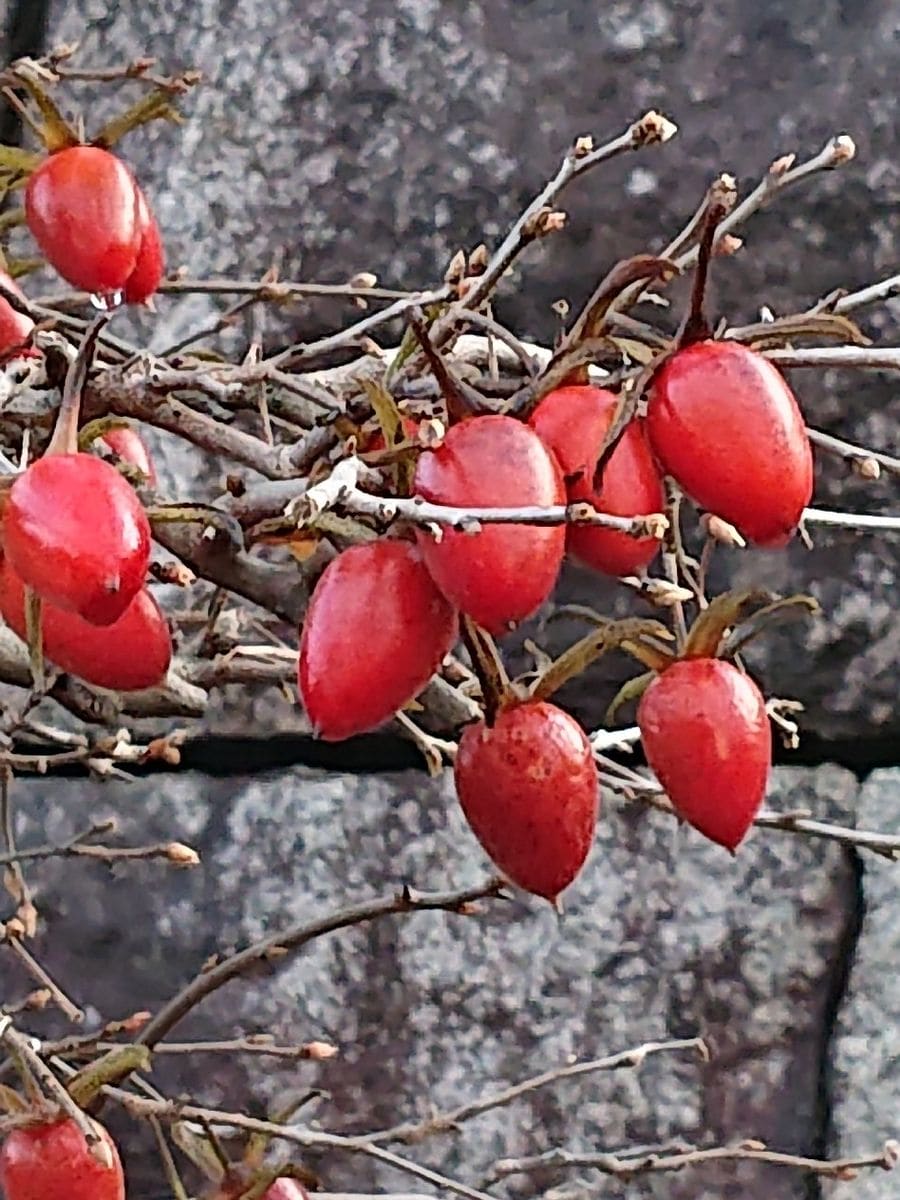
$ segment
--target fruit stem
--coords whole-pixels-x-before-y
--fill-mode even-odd
[[[87,328],[78,351],[67,372],[60,406],[53,433],[45,454],[73,454],[78,452],[78,426],[82,394],[86,384],[97,341],[102,330],[110,318],[110,313],[99,313]]]
[[[473,388],[454,377],[444,360],[431,341],[430,335],[420,313],[415,311],[408,316],[408,323],[414,334],[437,382],[446,404],[449,423],[458,422],[469,416],[483,412],[486,407],[480,394]]]
[[[718,226],[733,208],[737,196],[736,185],[732,176],[724,174],[716,179],[709,189],[695,271],[689,310],[677,338],[677,345],[681,348],[711,337],[711,328],[705,316],[706,290],[710,265]]]
[[[472,661],[472,666],[481,686],[484,704],[485,722],[488,727],[492,727],[498,715],[512,695],[510,682],[493,638],[468,616],[462,615],[460,622],[461,635]]]
[[[43,692],[45,683],[42,629],[42,598],[26,586],[25,591],[25,616],[26,636],[29,655],[29,662],[34,690],[38,693]]]

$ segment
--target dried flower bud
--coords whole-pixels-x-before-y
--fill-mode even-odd
[[[196,580],[196,575],[184,564],[178,561],[160,562],[155,561],[150,564],[149,573],[161,583],[174,585],[183,588],[190,587]]]
[[[589,135],[584,135],[577,138],[574,144],[573,151],[573,155],[576,159],[580,159],[589,155],[594,150],[594,139]]]
[[[302,1048],[305,1057],[314,1061],[324,1061],[336,1057],[339,1053],[338,1048],[328,1043],[317,1041],[305,1043]]]
[[[630,132],[633,144],[637,147],[666,143],[678,132],[678,126],[658,111],[651,110],[632,126]]]
[[[426,449],[437,449],[443,441],[446,434],[446,429],[442,421],[436,418],[430,418],[420,422],[416,431],[415,440],[417,444]]]
[[[551,305],[552,311],[563,320],[568,316],[571,308],[569,301],[564,298],[560,298]]]
[[[567,213],[544,206],[531,216],[523,228],[523,238],[539,238],[560,230],[564,227],[567,219]]]
[[[375,274],[367,271],[363,271],[352,276],[348,282],[348,286],[353,289],[372,289],[376,287],[378,280]]]
[[[662,540],[669,528],[669,522],[664,514],[650,514],[644,518],[643,523],[648,537],[652,537],[658,540]]]
[[[715,241],[714,252],[717,257],[728,257],[738,252],[743,247],[743,239],[727,233],[725,233]]]
[[[694,599],[693,594],[689,589],[662,579],[649,579],[642,583],[635,579],[643,594],[655,605],[661,608],[670,608],[680,603],[684,603]]]
[[[857,458],[853,460],[853,465],[856,472],[861,478],[870,481],[875,481],[879,479],[881,475],[881,470],[880,465],[876,459],[867,456],[862,458]]]
[[[843,165],[852,160],[856,154],[856,144],[851,136],[844,134],[834,138],[830,144],[832,163],[836,166]]]
[[[788,172],[792,168],[796,161],[796,153],[789,153],[778,158],[770,165],[768,173],[770,177],[778,179]]]
[[[170,862],[179,867],[193,867],[199,865],[200,858],[196,851],[184,844],[176,842],[172,842],[166,848],[166,857]]]
[[[464,278],[466,271],[466,257],[464,251],[461,249],[454,254],[449,263],[444,275],[444,281],[448,284],[453,285],[457,284]]]
[[[489,261],[489,254],[487,246],[481,242],[472,252],[469,257],[468,270],[470,275],[480,275],[484,273]]]
[[[705,514],[701,519],[701,523],[705,528],[709,537],[724,545],[740,548],[746,547],[746,541],[734,526],[725,521],[721,518],[712,514]]]

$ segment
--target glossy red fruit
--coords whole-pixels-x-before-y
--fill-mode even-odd
[[[638,722],[647,759],[680,816],[710,839],[734,852],[745,836],[762,804],[771,765],[771,732],[763,698],[755,683],[730,663],[714,659],[702,658],[677,661],[651,683],[638,706]]]
[[[605,467],[601,491],[595,492],[591,483],[601,446],[616,410],[619,397],[599,387],[578,385],[559,388],[547,395],[534,412],[529,422],[556,457],[565,475],[568,497],[571,502],[585,501],[601,512],[626,517],[662,512],[665,501],[661,479],[648,445],[642,421],[630,423]],[[659,550],[659,541],[653,538],[639,538],[597,527],[570,525],[567,530],[567,545],[570,552],[588,566],[613,576],[634,575],[644,570]]]
[[[138,221],[140,229],[140,243],[134,268],[124,287],[124,301],[130,304],[145,304],[157,290],[165,272],[165,257],[161,234],[156,218],[151,211],[141,190],[137,187]]]
[[[104,295],[122,290],[136,267],[142,237],[135,180],[126,166],[108,150],[87,146],[75,146],[51,154],[28,179],[25,195],[26,222],[46,260],[72,285],[92,293]]]
[[[434,584],[415,545],[403,541],[383,540],[351,547],[330,563],[318,582],[304,622],[300,645],[298,680],[301,699],[317,735],[328,741],[340,740],[376,728],[417,695],[433,675],[457,639],[457,613]]]
[[[28,1126],[13,1130],[6,1138],[0,1151],[0,1183],[5,1200],[125,1200],[124,1174],[115,1144],[106,1130],[98,1126],[112,1159],[112,1166],[105,1167],[94,1159],[82,1134],[73,1121],[66,1119],[54,1123]]]
[[[27,345],[34,323],[27,315],[17,310],[4,298],[0,296],[0,364],[13,357],[24,349],[28,352],[33,352]],[[0,270],[0,283],[9,290],[24,300],[24,295],[14,280],[7,272]]]
[[[133,488],[111,464],[87,453],[49,455],[37,460],[13,483],[3,517],[4,550],[18,576],[42,598],[97,625],[109,625],[121,617],[136,594],[143,587],[150,555],[150,530],[148,520]]]
[[[553,902],[580,872],[593,844],[598,808],[598,775],[589,741],[579,725],[559,707],[543,701],[529,701],[502,711],[491,728],[482,721],[466,728],[461,738],[454,771],[458,796],[467,821],[488,855],[506,877],[523,889]]]
[[[301,1184],[295,1180],[287,1178],[282,1178],[273,1183],[264,1195],[263,1200],[308,1200],[308,1194]]]
[[[511,525],[486,525],[475,534],[445,528],[440,542],[424,530],[417,533],[427,567],[446,596],[485,629],[496,636],[535,611],[554,589],[565,547],[564,526]],[[565,503],[565,489],[559,465],[534,431],[522,422],[504,415],[488,415],[467,420],[450,428],[439,448],[421,453],[414,478],[414,491],[427,500],[446,506],[473,507],[551,506]]]
[[[159,685],[167,675],[172,653],[170,632],[165,618],[153,596],[146,589],[138,592],[121,617],[109,626],[92,625],[73,613],[57,608],[45,601],[42,606],[43,651],[46,657],[59,668],[93,685],[117,691],[135,691]],[[0,562],[0,612],[8,625],[21,639],[26,640],[25,601],[23,584],[7,561]]]
[[[137,468],[147,477],[150,484],[155,487],[157,483],[157,477],[152,457],[148,448],[138,432],[132,427],[113,428],[101,437],[101,441],[125,462]]]
[[[732,341],[702,341],[678,352],[661,366],[652,383],[647,414],[647,430],[652,448],[662,466],[698,504],[737,527],[741,534],[761,546],[782,546],[789,540],[813,494],[813,457],[803,418],[792,392],[776,368],[760,354]]]

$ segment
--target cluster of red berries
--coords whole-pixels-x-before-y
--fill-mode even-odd
[[[90,1149],[83,1134],[73,1120],[67,1118],[50,1121],[37,1119],[14,1130],[7,1136],[0,1151],[0,1190],[6,1200],[125,1200],[126,1191],[123,1169],[115,1143],[105,1128],[94,1122],[106,1159],[104,1164]],[[260,1200],[308,1200],[308,1194],[298,1181],[282,1177],[270,1185]],[[219,1189],[214,1200],[236,1200],[243,1188],[239,1185],[233,1189]]]
[[[779,372],[761,355],[737,343],[706,339],[678,350],[660,365],[649,387],[646,416],[630,422],[596,482],[598,455],[617,408],[618,396],[597,386],[562,386],[544,398],[526,423],[506,415],[474,416],[451,426],[441,444],[418,454],[413,492],[436,504],[465,509],[554,505],[585,500],[601,512],[627,517],[657,513],[664,505],[663,476],[670,475],[692,499],[761,547],[783,546],[795,531],[813,491],[811,446],[795,399]],[[537,610],[553,590],[566,551],[589,566],[614,577],[644,572],[658,551],[658,540],[589,525],[486,524],[475,533],[447,527],[439,537],[417,528],[413,540],[383,539],[349,549],[328,566],[319,580],[302,629],[298,689],[317,735],[334,741],[374,729],[411,701],[435,673],[457,639],[460,612],[497,637]],[[525,889],[552,900],[577,876],[591,848],[598,808],[598,775],[589,741],[572,717],[545,700],[509,698],[494,721],[483,720],[465,728],[456,758],[455,781],[464,815],[488,854],[507,877]],[[763,697],[751,679],[731,664],[705,654],[667,663],[642,696],[637,715],[646,754],[680,816],[732,852],[745,835],[762,803],[771,762],[771,735]]]
[[[54,447],[17,477],[3,502],[0,560],[0,613],[19,637],[26,638],[27,588],[40,600],[43,649],[54,665],[98,686],[123,692],[158,685],[168,672],[172,649],[167,621],[145,584],[150,552],[150,524],[133,488],[112,464],[90,453],[78,453],[73,429],[66,445]],[[157,288],[163,273],[163,250],[157,222],[130,171],[110,151],[90,146],[74,146],[50,154],[28,179],[25,205],[28,224],[46,259],[71,283],[115,303],[118,296],[131,303],[145,303]],[[155,471],[146,447],[135,429],[117,427],[100,439],[110,451],[155,483]],[[34,322],[0,298],[0,359],[35,351],[27,345]],[[15,293],[22,294],[8,274],[1,281]]]

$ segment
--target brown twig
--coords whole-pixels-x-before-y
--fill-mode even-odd
[[[824,1178],[852,1180],[860,1170],[870,1168],[892,1170],[900,1160],[900,1146],[894,1141],[887,1141],[880,1151],[860,1156],[829,1160],[771,1151],[762,1142],[748,1141],[736,1145],[701,1149],[685,1144],[673,1153],[652,1153],[639,1157],[631,1157],[621,1153],[580,1153],[559,1149],[528,1157],[500,1160],[495,1165],[487,1186],[511,1175],[543,1171],[595,1170],[604,1174],[624,1179],[656,1173],[671,1172],[715,1162],[756,1161],[805,1172]]]

